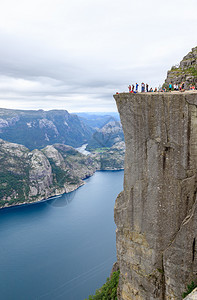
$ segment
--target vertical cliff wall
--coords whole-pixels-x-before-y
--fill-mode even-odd
[[[124,132],[126,145],[124,189],[117,198],[115,206],[115,220],[117,227],[117,256],[120,268],[119,299],[123,300],[140,299],[180,299],[186,285],[197,278],[197,204],[196,196],[197,192],[197,93],[155,93],[133,94],[123,93],[114,96],[119,112]]]

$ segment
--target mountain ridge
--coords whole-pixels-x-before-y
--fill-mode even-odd
[[[24,110],[2,109],[0,107],[0,138],[15,143],[22,144],[31,150],[36,149],[40,149],[48,145],[58,143],[66,144],[74,147],[78,147],[87,142],[90,138],[92,134],[93,130],[89,126],[85,124],[79,119],[77,115],[73,115],[69,114],[67,110],[51,110],[47,111],[41,110]]]

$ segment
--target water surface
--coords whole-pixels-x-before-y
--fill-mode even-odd
[[[13,300],[18,299],[23,300],[41,299],[46,300],[82,300],[95,292],[95,289],[101,286],[109,275],[113,264],[116,260],[115,231],[115,225],[113,219],[113,211],[115,200],[118,194],[122,190],[123,180],[123,171],[113,172],[106,171],[104,172],[98,172],[93,176],[86,180],[86,184],[74,192],[43,202],[36,204],[0,210],[0,299],[7,300]]]

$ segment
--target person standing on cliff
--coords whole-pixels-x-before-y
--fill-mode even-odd
[[[135,87],[136,94],[138,91],[138,86],[139,86],[137,82],[136,84],[136,89]]]
[[[180,91],[183,91],[181,92],[185,91],[184,88],[185,87],[185,83],[183,82],[181,82],[180,87]]]
[[[146,84],[146,92],[150,91],[148,90],[149,86],[150,85]]]
[[[132,91],[134,94],[134,85],[132,83]]]
[[[131,92],[131,85],[128,86],[129,92]]]
[[[170,81],[169,86],[169,90],[171,93],[172,89],[172,83]]]
[[[142,81],[141,86],[141,92],[145,92],[145,85]]]

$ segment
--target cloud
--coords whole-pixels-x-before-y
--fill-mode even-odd
[[[59,0],[55,2],[51,0],[17,0],[1,0],[0,9],[0,106],[10,108],[40,109],[63,108],[73,111],[78,110],[90,111],[101,110],[116,110],[112,96],[115,92],[127,90],[127,84],[145,81],[154,87],[163,83],[168,69],[173,65],[179,62],[195,45],[193,28],[197,25],[196,13],[197,5],[196,1],[190,0],[190,4],[185,0],[160,1],[124,0],[115,2],[110,0],[75,0],[71,1]]]

